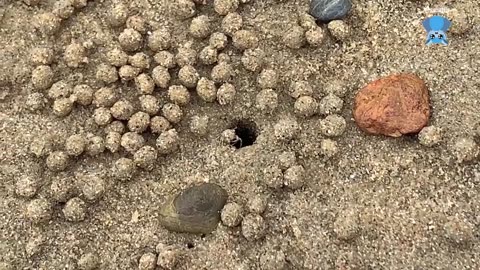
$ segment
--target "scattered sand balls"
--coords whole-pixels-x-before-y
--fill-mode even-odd
[[[118,80],[118,76],[117,69],[113,66],[105,64],[101,64],[97,67],[96,78],[100,81],[109,84],[116,82]]]
[[[88,63],[87,53],[86,49],[82,44],[75,42],[72,43],[66,47],[64,54],[64,59],[68,67],[77,68],[84,64]]]
[[[211,32],[211,26],[210,19],[205,15],[200,15],[192,20],[189,29],[190,34],[194,37],[200,39],[202,39],[208,37]]]
[[[294,108],[296,114],[303,117],[310,117],[314,115],[317,111],[318,104],[316,100],[313,97],[309,96],[301,96],[295,101]]]
[[[213,102],[216,100],[217,96],[217,89],[214,82],[208,79],[203,77],[198,82],[196,89],[196,91],[199,97],[206,102]]]
[[[170,122],[175,124],[180,122],[183,116],[183,112],[180,107],[176,104],[172,103],[168,103],[163,106],[162,111],[163,116]]]
[[[219,104],[223,106],[230,104],[232,104],[235,98],[236,92],[235,86],[233,84],[227,83],[223,83],[219,88],[217,92],[217,99]]]
[[[264,89],[269,88],[275,88],[277,84],[278,80],[278,76],[277,72],[271,69],[264,69],[259,75],[257,79],[258,85],[259,83],[260,88]]]
[[[74,181],[72,181],[70,177],[66,176],[62,176],[58,177],[53,178],[51,182],[50,189],[50,194],[52,199],[56,202],[64,203],[70,199],[72,195],[72,191],[74,190]]]
[[[138,269],[141,270],[155,270],[157,260],[157,256],[155,254],[151,253],[145,253],[140,257],[139,262]]]
[[[112,27],[119,27],[125,24],[129,14],[128,9],[128,7],[122,3],[118,3],[111,9],[110,10],[108,16],[108,21]]]
[[[453,152],[456,158],[458,163],[469,162],[473,161],[474,160],[478,157],[480,153],[480,149],[479,147],[471,137],[461,137],[457,139],[456,140],[453,146]]]
[[[87,136],[88,143],[86,149],[86,153],[91,156],[96,156],[105,151],[105,145],[104,140],[102,137],[98,136],[93,136],[93,134],[89,134],[91,135]]]
[[[134,161],[135,165],[141,168],[149,171],[153,169],[157,158],[157,151],[154,147],[150,146],[144,146],[134,153]]]
[[[154,55],[154,61],[160,66],[164,67],[168,69],[174,68],[176,64],[175,59],[175,57],[171,52],[167,51],[163,50],[165,51],[160,51]]]
[[[123,135],[121,139],[121,146],[127,151],[131,153],[133,153],[137,151],[145,144],[145,140],[142,135],[139,134],[134,132],[128,132],[124,134]]]
[[[217,50],[222,50],[227,46],[228,40],[227,36],[224,34],[220,32],[215,32],[210,35],[209,44],[209,46]]]
[[[148,75],[144,73],[141,74],[135,78],[135,83],[136,87],[141,94],[151,94],[154,92],[155,86],[155,81]]]
[[[452,217],[444,226],[445,237],[453,243],[459,245],[464,245],[470,243],[475,240],[475,226],[467,220],[459,217]]]
[[[128,158],[123,157],[115,161],[113,168],[113,174],[115,178],[122,181],[126,181],[130,180],[133,176],[135,172],[135,165],[134,161]]]
[[[263,174],[263,180],[265,183],[269,188],[278,189],[282,187],[283,187],[283,174],[281,169],[277,166],[272,166],[264,169]]]
[[[317,47],[318,47],[323,43],[325,39],[325,35],[323,29],[319,27],[318,27],[307,30],[305,33],[305,36],[306,40],[310,46]]]
[[[122,137],[121,133],[111,131],[107,133],[105,140],[105,146],[110,152],[115,153],[119,151],[121,143],[121,139]]]
[[[352,208],[340,211],[333,225],[333,229],[338,238],[345,241],[351,240],[357,236],[359,232],[359,222],[360,222],[358,214],[356,210]]]
[[[189,65],[185,65],[180,69],[178,73],[178,77],[180,81],[185,87],[190,88],[195,88],[199,79],[199,75],[197,71],[194,67]]]
[[[287,259],[284,252],[280,250],[271,249],[267,249],[267,251],[261,255],[259,260],[261,267],[262,270],[269,270],[286,269],[287,265]]]
[[[72,85],[62,80],[53,84],[48,91],[48,97],[51,99],[65,98],[69,97],[72,92],[73,92]]]
[[[349,34],[349,30],[348,27],[343,20],[334,20],[330,22],[329,22],[327,26],[327,27],[331,34],[335,39],[340,41],[344,41],[348,38]]]
[[[119,120],[127,120],[132,116],[134,112],[134,108],[132,104],[128,101],[124,100],[120,100],[116,102],[115,102],[111,108],[110,107],[110,111],[113,117]]]
[[[74,101],[83,106],[87,106],[91,104],[93,100],[94,92],[92,88],[89,85],[83,84],[79,85],[76,85],[73,89]]]
[[[169,49],[171,45],[172,39],[172,38],[171,34],[169,30],[165,28],[161,28],[152,32],[152,33],[148,38],[148,46],[152,51],[156,52]]]
[[[177,264],[178,258],[179,257],[178,250],[173,246],[168,246],[164,244],[161,243],[156,246],[156,251],[158,255],[157,264],[159,266],[164,269],[170,270],[174,268]]]
[[[130,28],[135,30],[143,34],[145,34],[147,31],[147,24],[146,20],[142,17],[138,15],[129,16],[126,22],[126,28]]]
[[[247,30],[240,30],[236,32],[235,32],[233,36],[233,46],[240,50],[253,49],[258,47],[259,40],[257,36],[253,31]]]
[[[199,55],[199,59],[202,64],[207,65],[211,65],[217,62],[218,53],[216,48],[209,46],[206,47],[200,51]]]
[[[150,95],[143,95],[139,97],[140,105],[142,110],[152,116],[156,115],[160,109],[160,103],[158,99],[154,96]]]
[[[104,128],[104,130],[106,133],[111,132],[116,132],[120,134],[124,134],[126,130],[125,125],[120,121],[116,120],[116,121],[111,122],[108,126]]]
[[[96,175],[87,175],[89,176],[84,176],[85,178],[83,183],[81,187],[81,190],[84,197],[87,201],[93,202],[98,200],[104,195],[106,187],[106,184],[104,180],[100,177]]]
[[[305,29],[306,30],[312,29],[318,27],[316,23],[316,22],[315,18],[311,15],[307,13],[303,13],[299,14],[299,22],[298,20],[299,25]]]
[[[47,137],[48,138],[42,137],[34,137],[32,141],[29,148],[30,152],[38,158],[47,156],[51,152],[53,147],[52,140]]]
[[[267,226],[262,216],[261,216],[257,214],[248,214],[243,218],[242,225],[242,234],[247,240],[252,241],[260,239],[264,237],[266,233]]]
[[[428,147],[432,147],[437,145],[441,142],[442,138],[442,129],[435,126],[427,126],[429,127],[425,127],[419,132],[418,137],[420,144],[421,144]]]
[[[156,66],[152,71],[152,77],[156,85],[161,88],[167,88],[171,79],[171,76],[169,72],[168,73],[168,69],[162,66]]]
[[[57,33],[61,26],[62,19],[53,13],[47,12],[35,16],[33,20],[34,27],[40,31],[43,35],[47,35],[48,36],[53,35]]]
[[[23,176],[16,181],[15,186],[15,191],[17,195],[26,198],[30,198],[34,196],[37,192],[39,185],[39,180],[36,178],[39,176],[32,176],[26,175],[28,176]]]
[[[51,66],[41,65],[33,69],[31,79],[34,87],[38,90],[45,90],[51,87],[54,81],[53,82],[54,77],[54,73],[50,67]]]
[[[73,222],[76,222],[84,220],[86,216],[86,206],[85,202],[81,199],[77,197],[73,197],[75,198],[70,199],[65,205],[63,209],[63,213],[66,220]]]
[[[190,0],[178,0],[174,2],[173,11],[175,15],[181,19],[187,19],[192,17],[196,14],[195,3]]]
[[[345,132],[346,126],[346,121],[342,116],[335,114],[326,117],[319,122],[320,130],[321,131],[323,135],[330,137],[335,137],[340,136]]]
[[[327,94],[332,94],[342,98],[345,97],[347,90],[347,89],[344,82],[342,80],[336,79],[331,79],[333,80],[329,80],[326,84],[324,90]]]
[[[296,158],[295,152],[293,151],[285,151],[278,155],[278,161],[280,169],[285,170],[295,165],[297,161]]]
[[[78,261],[77,264],[80,270],[92,270],[97,269],[100,265],[100,260],[97,255],[96,255],[92,253],[89,253],[82,255]]]
[[[193,133],[199,136],[204,136],[208,133],[209,129],[208,123],[209,125],[209,120],[208,116],[200,116],[196,115],[192,117],[190,124],[190,129],[192,132]]]
[[[104,87],[97,90],[94,94],[94,98],[93,103],[98,107],[110,107],[114,105],[117,101],[118,100],[118,96],[117,92],[114,88],[108,87]]]
[[[177,131],[174,129],[170,129],[160,134],[158,138],[157,139],[156,144],[158,151],[158,153],[163,155],[171,153],[175,151],[179,146],[179,137]]]
[[[305,180],[305,169],[300,165],[296,165],[287,169],[284,173],[284,179],[285,183],[284,184],[288,187],[294,190],[298,189],[302,187],[303,187]]]
[[[233,12],[238,8],[239,4],[239,0],[214,0],[213,4],[214,6],[214,10],[220,15],[226,15],[230,12]]]
[[[222,210],[221,215],[221,220],[224,225],[230,227],[235,227],[239,225],[242,221],[243,216],[243,211],[242,206],[234,202],[230,202],[232,203],[227,203]]]
[[[43,198],[38,198],[40,199],[35,199],[29,202],[26,209],[26,215],[32,222],[37,223],[41,223],[46,222],[50,220],[52,216],[52,207],[49,201]]]
[[[319,102],[318,111],[321,115],[337,114],[341,112],[344,103],[342,99],[337,96],[332,94],[329,94],[326,96]]]
[[[297,82],[292,82],[288,90],[288,94],[293,98],[297,99],[302,96],[309,96],[313,95],[313,89],[307,81],[295,81]]]
[[[336,142],[330,139],[325,139],[321,141],[321,147],[320,145],[321,154],[328,159],[333,157],[334,156],[338,153],[338,146]]]
[[[284,140],[286,141],[291,140],[297,137],[300,130],[300,126],[296,120],[292,118],[286,118],[278,121],[274,126],[274,133],[275,137],[279,140]]]
[[[133,67],[138,68],[142,70],[149,69],[151,60],[149,56],[146,54],[142,52],[138,52],[140,53],[137,53],[132,56],[130,56],[128,61]]]
[[[306,41],[305,33],[304,29],[300,26],[297,25],[292,27],[292,28],[288,30],[283,38],[283,42],[284,42],[286,46],[292,49],[298,49],[305,45]]]
[[[52,49],[51,48],[43,47],[36,47],[31,50],[30,55],[30,60],[32,64],[36,66],[41,65],[48,65],[52,63],[54,59],[54,53]]]
[[[150,123],[150,115],[144,112],[138,112],[134,114],[133,114],[129,120],[127,125],[130,131],[140,133],[145,132],[148,127]]]
[[[225,16],[222,21],[221,26],[222,31],[226,34],[230,36],[233,36],[233,34],[241,29],[243,25],[243,19],[241,15],[235,12],[232,12]]]
[[[194,66],[196,64],[197,56],[197,52],[187,44],[187,45],[179,47],[177,53],[175,57],[176,63],[181,67],[188,65]]]
[[[165,117],[161,116],[156,116],[151,119],[150,128],[152,132],[153,133],[160,134],[170,129],[171,128],[171,124],[170,123]]]
[[[273,111],[277,108],[278,104],[278,96],[276,92],[272,89],[264,89],[257,94],[256,99],[256,107],[260,110],[266,113],[273,113]]]
[[[116,48],[115,48],[106,53],[106,58],[107,62],[111,65],[116,67],[120,67],[127,64],[128,60],[128,54],[123,51],[123,50]]]
[[[232,66],[230,64],[221,62],[214,67],[213,68],[211,72],[211,76],[212,80],[218,83],[222,83],[229,82],[232,80],[235,73]]]
[[[143,38],[141,34],[137,31],[133,29],[129,28],[127,28],[119,35],[118,40],[121,46],[125,51],[130,52],[138,51],[143,45]]]
[[[79,134],[69,136],[66,140],[65,145],[65,151],[68,155],[73,156],[80,156],[85,150],[87,142],[86,138],[83,135]]]
[[[263,68],[264,64],[265,53],[262,49],[256,48],[254,49],[249,49],[245,50],[242,56],[241,61],[244,67],[248,70],[254,72],[256,72]]]
[[[257,214],[261,214],[266,211],[268,200],[267,202],[267,197],[263,195],[255,195],[251,197],[250,197],[247,203],[247,208],[249,212]]]
[[[190,101],[190,94],[188,90],[185,86],[179,85],[173,85],[169,87],[168,92],[168,97],[172,103],[182,106],[183,106],[187,105]]]
[[[28,110],[33,112],[38,111],[44,108],[47,103],[47,99],[45,97],[42,93],[30,93],[26,98],[25,102],[25,106]]]
[[[133,80],[138,76],[141,71],[141,69],[134,67],[130,65],[124,65],[118,70],[118,74],[120,77],[122,81],[129,81]]]
[[[61,171],[65,170],[68,165],[69,158],[67,154],[65,152],[61,151],[55,151],[50,153],[46,160],[46,164],[48,169],[55,172]]]
[[[102,107],[98,108],[96,108],[93,115],[95,123],[100,126],[105,126],[109,124],[112,120],[112,116],[109,109]]]

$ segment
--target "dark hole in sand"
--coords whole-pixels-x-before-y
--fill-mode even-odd
[[[252,121],[243,119],[236,121],[236,122],[233,126],[235,133],[238,137],[238,139],[231,142],[230,144],[236,148],[238,149],[247,146],[253,145],[254,141],[255,142],[258,135],[257,132],[257,125]]]
[[[187,242],[187,248],[190,249],[194,248],[194,244],[189,242],[188,244]]]

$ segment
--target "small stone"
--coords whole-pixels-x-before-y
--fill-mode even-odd
[[[148,171],[152,170],[154,167],[155,163],[157,159],[157,151],[154,147],[150,146],[144,146],[134,153],[134,161],[135,165],[139,167]]]
[[[80,270],[92,270],[97,269],[100,265],[100,260],[98,256],[92,253],[86,253],[81,256],[77,263]]]
[[[210,19],[205,15],[200,15],[192,20],[189,29],[190,34],[194,37],[199,39],[203,39],[207,37],[208,37],[211,32],[211,27]]]
[[[459,217],[453,217],[444,225],[444,229],[446,238],[455,244],[460,245],[464,245],[473,242],[475,239],[475,226],[471,223],[466,220]]]
[[[160,134],[170,129],[171,127],[170,123],[165,117],[159,116],[153,116],[155,117],[151,118],[150,128],[152,132],[153,133]]]
[[[397,74],[382,78],[370,83],[359,91],[355,97],[354,114],[355,121],[359,128],[368,133],[375,134],[380,134],[393,137],[398,137],[404,134],[409,134],[418,132],[427,125],[430,115],[429,95],[428,90],[423,80],[413,74]]]
[[[211,76],[212,80],[218,83],[223,83],[232,81],[233,77],[235,73],[232,66],[230,64],[221,62],[214,67],[213,68],[211,72]]]
[[[160,51],[154,55],[154,61],[160,66],[164,67],[168,69],[174,68],[176,64],[175,59],[175,57],[171,52],[167,51],[163,50],[165,51]]]
[[[199,97],[206,102],[213,102],[216,100],[217,96],[217,87],[216,87],[214,82],[206,78],[202,77],[198,82],[196,89],[196,91]]]
[[[310,29],[305,32],[305,37],[308,44],[313,47],[318,47],[323,44],[323,43],[325,39],[325,35],[323,29],[319,27],[315,27],[317,28]]]
[[[265,53],[262,49],[257,48],[255,49],[249,49],[245,50],[241,59],[241,61],[244,67],[248,70],[254,72],[256,72],[263,68],[264,63]]]
[[[96,124],[100,126],[105,126],[109,124],[112,120],[112,116],[109,109],[102,107],[95,109],[94,114],[93,116]]]
[[[88,85],[82,84],[80,85],[76,85],[73,89],[73,94],[75,97],[75,102],[83,106],[87,106],[91,104],[93,100],[94,92],[92,88]]]
[[[236,92],[235,87],[233,84],[227,83],[223,83],[219,88],[217,92],[217,99],[219,104],[223,106],[230,104],[232,104],[235,98]]]
[[[156,252],[158,253],[157,265],[164,269],[168,270],[172,270],[177,264],[179,255],[178,249],[173,246],[169,246],[162,243],[158,244],[156,248]]]
[[[137,31],[133,29],[129,28],[127,28],[119,35],[118,40],[121,46],[124,50],[128,52],[132,52],[137,51],[142,48],[143,44],[143,38],[141,34]]]
[[[54,82],[53,80],[54,78],[54,74],[50,66],[42,65],[40,65],[33,70],[31,78],[34,88],[38,90],[45,90],[51,87]]]
[[[226,15],[230,12],[233,12],[238,8],[239,4],[239,0],[214,0],[213,4],[214,8],[215,11],[220,15]]]
[[[158,99],[154,96],[150,95],[143,95],[139,97],[140,105],[142,110],[152,116],[156,115],[160,109],[160,103]]]
[[[141,94],[151,94],[154,92],[155,86],[155,81],[148,75],[143,73],[141,74],[135,78],[135,83],[136,87]]]
[[[190,44],[186,44],[186,45],[179,47],[176,55],[175,58],[176,63],[181,67],[188,65],[194,66],[196,64],[197,58],[197,52],[192,48],[191,48]]]
[[[37,176],[32,176],[26,175],[28,176],[22,176],[20,179],[19,178],[15,184],[15,191],[17,195],[26,198],[30,198],[34,196],[36,194],[39,187],[39,182],[37,178]]]
[[[109,11],[108,17],[108,21],[112,27],[117,27],[121,26],[125,24],[128,17],[129,11],[128,13],[128,8],[125,4],[121,3],[119,3],[115,5]]]
[[[82,154],[85,150],[87,142],[86,138],[82,135],[80,134],[76,134],[67,138],[66,142],[65,143],[65,150],[68,155],[73,156],[78,156]]]
[[[288,94],[293,98],[297,99],[302,96],[312,96],[313,94],[313,89],[310,84],[306,81],[294,81],[296,82],[292,82],[288,90]]]
[[[95,175],[87,175],[89,176],[84,176],[85,178],[82,184],[82,193],[86,200],[92,202],[96,201],[101,198],[104,194],[105,193],[106,185],[105,181],[100,177]]]
[[[251,241],[258,240],[264,237],[266,233],[267,226],[262,216],[261,216],[257,214],[248,214],[243,218],[242,225],[242,234],[247,240]]]
[[[144,112],[138,112],[134,114],[133,114],[129,120],[127,125],[130,131],[136,132],[138,133],[142,133],[147,130],[148,127],[150,123],[150,115]]]
[[[64,54],[64,59],[66,63],[67,66],[73,68],[77,68],[83,65],[84,64],[88,63],[87,52],[86,48],[81,44],[76,42],[72,43],[66,47]]]
[[[141,270],[155,270],[157,260],[157,256],[155,254],[151,253],[146,253],[142,255],[139,260],[139,264],[138,269]]]
[[[310,117],[316,114],[318,106],[317,102],[313,97],[309,96],[301,96],[295,101],[294,108],[296,114],[303,117]]]
[[[140,134],[133,132],[128,132],[124,134],[123,135],[121,139],[121,146],[127,151],[131,153],[133,153],[137,151],[145,144],[145,140]]]
[[[173,10],[174,14],[182,20],[187,19],[192,17],[196,14],[195,3],[190,0],[178,0],[174,2]]]
[[[226,35],[220,32],[216,32],[212,34],[211,35],[209,41],[209,46],[217,50],[222,50],[226,47],[228,43],[228,39]]]
[[[435,126],[429,126],[425,127],[419,132],[418,137],[420,144],[421,144],[427,147],[432,147],[438,145],[442,140],[442,129]]]
[[[117,132],[111,131],[107,133],[105,140],[105,146],[110,152],[115,153],[119,151],[121,144],[121,140],[122,134]]]
[[[222,223],[226,226],[230,227],[234,227],[238,226],[242,222],[243,214],[243,210],[241,206],[238,204],[233,202],[225,205],[221,213],[221,217]]]
[[[254,195],[248,199],[247,206],[248,211],[251,213],[260,214],[264,213],[267,207],[267,197],[263,195]]]
[[[338,147],[336,142],[330,139],[325,139],[321,141],[321,154],[325,156],[327,159],[331,158],[336,155],[338,151]]]
[[[297,137],[300,131],[300,126],[296,120],[292,118],[285,118],[287,119],[282,119],[275,124],[274,127],[274,133],[275,137],[279,140],[283,140],[288,141],[293,139]]]
[[[132,56],[130,56],[128,61],[132,66],[141,70],[149,69],[150,67],[150,61],[151,63],[150,57],[146,54],[142,52],[138,53],[137,53]]]
[[[105,150],[105,145],[104,140],[102,137],[98,136],[93,136],[93,134],[90,134],[88,137],[88,143],[86,149],[86,153],[91,156],[96,156],[104,152]]]
[[[342,99],[332,94],[329,94],[320,100],[318,107],[318,112],[322,115],[336,114],[340,113],[343,108],[344,103]]]
[[[320,130],[324,136],[333,137],[341,136],[344,132],[346,128],[346,121],[342,116],[334,114],[335,115],[330,115],[323,119],[319,121],[320,128]]]
[[[262,89],[271,88],[275,88],[277,84],[278,80],[278,76],[277,72],[271,69],[264,69],[259,75],[257,79],[257,81],[259,85]]]
[[[335,20],[328,23],[327,27],[330,32],[335,39],[340,41],[344,41],[348,38],[349,34],[349,28],[344,21],[339,20]]]
[[[183,112],[179,105],[172,103],[168,103],[163,106],[162,111],[163,116],[170,122],[176,124],[180,122],[183,117]]]
[[[348,13],[352,7],[352,3],[351,0],[312,0],[310,3],[310,14],[318,20],[324,22],[328,22],[334,20],[339,20],[345,17]]]
[[[195,88],[199,79],[199,75],[197,71],[194,67],[189,65],[185,65],[179,70],[178,74],[178,78],[179,80],[185,87],[190,88]]]
[[[128,54],[123,51],[123,50],[116,48],[115,48],[111,50],[106,54],[106,59],[110,65],[117,67],[120,67],[126,65],[128,62]]]
[[[118,74],[120,77],[122,81],[129,81],[133,80],[140,74],[141,70],[141,69],[134,67],[130,65],[124,65],[118,70]]]
[[[192,132],[193,133],[199,136],[204,136],[208,133],[209,129],[208,123],[209,125],[209,120],[208,116],[198,116],[196,115],[192,117],[190,124],[190,129]]]
[[[183,232],[197,234],[207,234],[215,230],[220,219],[220,213],[226,203],[228,196],[227,192],[217,184],[205,183],[200,185],[191,187],[184,190],[168,201],[160,210],[160,223],[168,230],[176,232]]]
[[[176,130],[175,129],[171,129],[161,133],[157,139],[156,142],[157,149],[159,154],[164,155],[169,154],[177,150],[179,146],[179,141],[180,139]]]
[[[170,80],[171,80],[171,76],[167,68],[166,68],[162,66],[156,66],[152,71],[152,77],[156,85],[161,88],[168,88]]]
[[[359,222],[360,222],[358,214],[355,209],[347,209],[339,212],[333,226],[333,229],[338,238],[345,241],[351,240],[357,236],[359,232]]]
[[[135,164],[133,160],[131,159],[122,157],[116,161],[115,162],[113,168],[113,176],[117,179],[121,181],[126,181],[131,180],[135,172]]]
[[[128,120],[132,116],[134,112],[134,108],[132,104],[128,101],[124,100],[120,100],[116,102],[115,102],[111,108],[110,107],[110,111],[113,117],[119,120]]]
[[[52,171],[56,172],[65,170],[68,165],[69,159],[68,155],[64,152],[60,151],[53,151],[55,152],[51,152],[49,156],[47,157],[46,162],[47,168],[51,170]]]
[[[283,38],[283,42],[284,42],[286,46],[292,49],[298,49],[305,45],[306,42],[305,31],[301,26],[296,25],[289,29],[285,34]]]
[[[284,184],[288,187],[294,190],[301,188],[302,188],[305,182],[305,169],[300,165],[296,165],[287,169],[284,173],[284,179],[285,183]]]
[[[116,82],[118,80],[118,76],[117,69],[113,66],[112,66],[105,64],[101,64],[97,67],[96,78],[100,81],[109,84]]]
[[[43,223],[49,221],[52,217],[52,207],[50,203],[50,202],[45,199],[41,198],[42,199],[35,199],[29,202],[26,209],[26,215],[32,222],[37,223]]]
[[[166,28],[161,28],[152,32],[152,33],[148,38],[148,46],[152,51],[156,52],[166,50],[170,48],[172,40],[172,37],[170,31]]]
[[[291,151],[284,151],[286,152],[282,152],[278,157],[279,166],[281,170],[285,170],[295,165],[297,161],[295,152]]]
[[[242,28],[243,24],[243,19],[241,15],[235,12],[231,12],[223,18],[221,25],[222,30],[226,35],[233,36],[235,32],[239,31]]]
[[[256,108],[266,113],[270,113],[270,114],[274,112],[278,105],[278,96],[276,92],[272,89],[264,89],[257,94],[256,99]]]
[[[84,201],[77,197],[75,197],[71,199],[64,205],[63,212],[65,219],[72,222],[76,222],[84,220],[86,216],[86,205]]]
[[[474,161],[479,155],[480,153],[480,148],[473,139],[474,138],[468,137],[461,137],[457,139],[456,140],[453,146],[453,150],[454,156],[455,156],[458,163],[466,163]]]
[[[235,32],[232,38],[234,47],[235,47],[240,50],[253,49],[257,48],[258,46],[259,40],[255,33],[253,31],[247,30],[240,30],[236,32]]]
[[[217,62],[218,53],[216,48],[209,46],[206,47],[200,51],[199,55],[199,59],[202,64],[207,65],[211,65]]]

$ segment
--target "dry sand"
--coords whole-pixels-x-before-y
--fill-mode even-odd
[[[42,111],[30,112],[25,105],[27,95],[34,92],[30,78],[29,51],[36,46],[46,45],[54,47],[55,57],[52,67],[55,79],[90,84],[95,90],[101,86],[95,78],[96,67],[105,61],[104,54],[113,46],[118,46],[117,38],[123,27],[111,28],[106,21],[113,1],[95,0],[73,14],[54,36],[42,36],[32,26],[33,15],[52,10],[54,0],[41,1],[40,5],[31,7],[18,0],[1,0],[0,8],[0,269],[78,269],[77,263],[84,254],[95,254],[100,260],[99,269],[138,269],[139,258],[145,253],[154,252],[157,244],[177,245],[180,252],[176,269],[357,269],[479,269],[480,183],[480,165],[478,158],[471,163],[458,163],[452,148],[459,137],[472,137],[474,125],[480,121],[480,41],[480,10],[476,1],[397,1],[393,0],[353,1],[353,8],[345,22],[351,30],[343,42],[335,40],[327,33],[324,44],[317,48],[305,46],[300,49],[288,49],[281,40],[287,29],[298,23],[298,11],[308,11],[308,1],[251,0],[237,9],[244,21],[244,29],[254,30],[266,55],[266,66],[276,71],[280,78],[277,86],[278,106],[273,114],[266,114],[256,109],[257,74],[245,70],[240,61],[241,53],[230,44],[225,49],[237,74],[232,82],[238,90],[234,105],[226,106],[201,101],[193,91],[182,122],[176,125],[181,145],[179,151],[158,159],[152,172],[139,170],[132,181],[120,182],[110,177],[111,168],[118,158],[132,156],[123,151],[113,154],[107,151],[93,157],[84,154],[72,160],[65,171],[57,173],[46,169],[45,159],[33,156],[29,148],[34,138],[53,138],[60,150],[67,136],[88,131],[103,136],[103,129],[92,123],[93,106],[76,106],[65,119],[52,114],[51,101]],[[432,116],[430,124],[443,129],[441,144],[430,148],[421,145],[415,135],[395,139],[368,135],[357,129],[352,117],[353,98],[358,89],[373,79],[398,72],[414,72],[426,81],[431,95]],[[200,180],[221,184],[230,195],[229,200],[244,206],[255,193],[269,195],[267,210],[263,215],[268,228],[264,239],[249,242],[243,237],[240,228],[228,228],[221,224],[216,231],[204,237],[169,232],[159,225],[158,210],[167,196]],[[343,135],[332,139],[338,143],[338,152],[330,160],[318,154],[323,137],[319,130],[319,116],[297,119],[301,129],[297,138],[287,144],[275,139],[274,126],[282,117],[294,116],[294,99],[285,94],[292,81],[307,80],[313,86],[315,99],[323,98],[326,84],[335,79],[343,81],[347,90],[341,115],[346,119],[347,127]],[[105,193],[98,201],[87,203],[86,218],[80,222],[65,221],[61,204],[54,204],[52,219],[38,226],[25,217],[26,207],[32,199],[49,198],[53,179],[76,179],[85,174],[103,177]],[[156,28],[165,25],[171,29],[175,47],[191,40],[198,52],[209,41],[193,39],[188,33],[190,19],[180,20],[168,10],[174,0],[124,0],[131,14],[140,14]],[[267,188],[263,180],[263,169],[278,163],[278,153],[295,151],[298,163],[306,169],[305,186],[297,190]],[[424,46],[425,34],[420,22],[426,15],[425,9],[437,7],[458,8],[457,21],[453,20],[454,27],[462,26],[467,29],[452,29],[449,46]],[[237,119],[248,119],[256,123],[259,135],[255,144],[238,150],[221,142],[221,134]],[[94,42],[86,66],[77,69],[66,67],[62,51],[73,40]],[[33,198],[25,199],[16,194],[16,182],[27,176],[38,179],[42,184]],[[208,136],[201,138],[190,132],[189,122],[193,115],[209,116]],[[198,13],[210,16],[216,28],[222,20],[209,4],[198,9]],[[135,96],[134,85],[118,83],[129,98]],[[199,73],[208,76],[211,68],[199,65]],[[149,144],[154,145],[156,136],[145,135]]]

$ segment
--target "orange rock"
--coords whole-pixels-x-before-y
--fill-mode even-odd
[[[412,74],[396,74],[379,79],[368,84],[358,92],[355,99],[354,113],[354,118],[359,128],[368,133],[375,134],[380,134],[393,137],[398,137],[404,134],[417,133],[427,124],[430,116],[429,95],[426,85],[423,80],[416,75]]]

